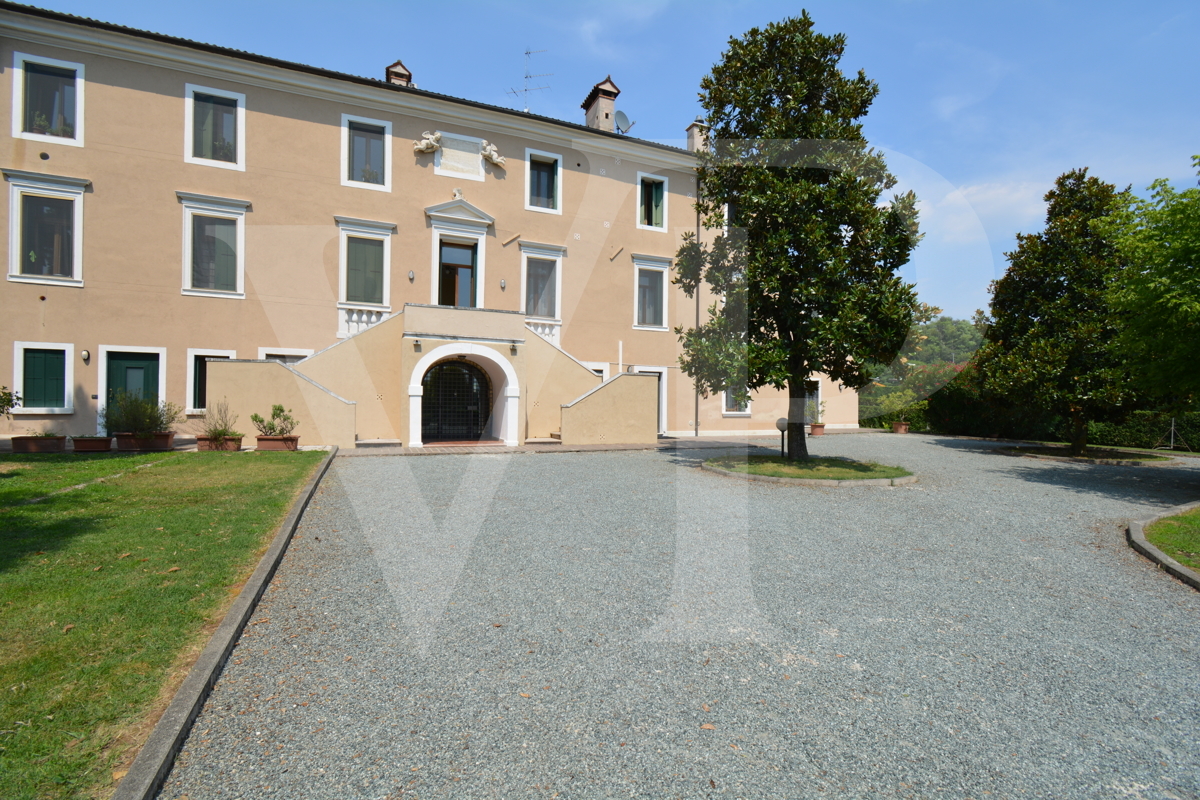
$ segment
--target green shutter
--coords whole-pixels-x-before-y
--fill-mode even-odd
[[[232,292],[237,290],[237,266],[236,233],[237,224],[235,220],[218,219],[215,234],[216,243],[215,252],[215,289],[222,291],[228,291]]]
[[[658,227],[663,227],[664,223],[663,217],[664,195],[664,182],[655,182],[653,185],[653,226]]]
[[[383,303],[384,242],[382,240],[347,237],[347,277],[346,298],[347,302],[355,302],[379,304]]]
[[[25,349],[24,354],[24,379],[23,406],[30,408],[65,408],[65,351],[59,350]]]

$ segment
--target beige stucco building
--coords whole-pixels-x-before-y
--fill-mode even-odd
[[[386,68],[386,80],[371,80],[47,12],[0,7],[0,115],[9,114],[0,157],[5,183],[7,277],[0,289],[0,380],[25,398],[0,434],[50,429],[81,434],[98,430],[98,410],[116,388],[155,394],[184,406],[194,419],[212,398],[226,398],[247,431],[251,412],[267,414],[273,402],[292,408],[304,443],[349,446],[363,440],[391,440],[414,446],[436,441],[492,440],[509,445],[553,437],[577,443],[651,441],[657,436],[772,430],[787,401],[779,392],[760,392],[742,409],[719,397],[699,398],[678,365],[680,346],[673,328],[692,326],[713,298],[688,299],[670,280],[682,233],[696,230],[692,152],[636,139],[614,132],[616,86],[610,77],[590,89],[576,124],[421,91],[401,62]],[[830,426],[857,426],[857,396],[822,379],[818,390]]]

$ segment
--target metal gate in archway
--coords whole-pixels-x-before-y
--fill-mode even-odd
[[[422,441],[426,443],[438,441],[475,441],[492,438],[488,434],[492,403],[492,392],[487,374],[479,366],[464,360],[452,360],[433,365],[422,379]]]

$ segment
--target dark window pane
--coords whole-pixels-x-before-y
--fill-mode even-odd
[[[194,96],[194,111],[193,115],[194,133],[193,157],[224,161],[233,163],[237,162],[237,100],[214,96],[196,92]]]
[[[527,265],[526,300],[526,315],[531,316],[555,318],[556,314],[556,291],[555,272],[556,262],[551,260],[537,259],[530,258]]]
[[[557,210],[556,191],[556,179],[557,175],[556,162],[550,162],[531,160],[530,165],[530,197],[529,202],[531,206]]]
[[[440,251],[439,304],[452,306],[475,307],[475,246],[442,243]]]
[[[24,66],[25,78],[25,110],[24,131],[69,138],[74,138],[76,122],[76,75],[74,70],[48,66],[26,62]]]
[[[348,302],[383,304],[384,241],[383,240],[347,237],[347,281],[346,298]]]
[[[641,269],[638,274],[638,325],[659,327],[663,325],[662,317],[662,281],[664,273],[657,270],[649,270]]]
[[[28,408],[65,408],[65,351],[59,350],[25,349],[24,353],[23,376],[24,384],[22,400],[24,406]]]
[[[727,390],[724,393],[724,409],[725,413],[746,413],[748,410],[748,400],[739,402],[735,397],[733,391]]]
[[[384,181],[384,138],[385,128],[354,122],[349,122],[349,180],[383,185]]]
[[[192,288],[232,292],[237,290],[237,277],[236,220],[193,215],[192,268]]]
[[[32,195],[22,195],[22,229],[21,274],[73,278],[73,221],[74,215],[73,200]]]

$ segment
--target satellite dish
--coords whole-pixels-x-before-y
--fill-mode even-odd
[[[626,114],[622,111],[615,111],[615,124],[620,133],[625,134],[631,129],[635,122],[631,122]]]

